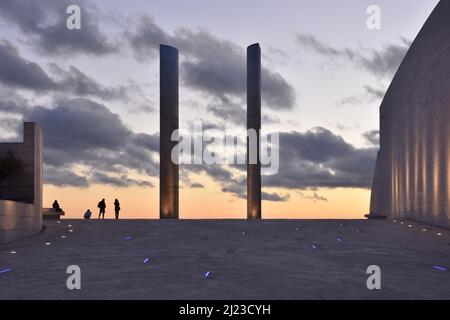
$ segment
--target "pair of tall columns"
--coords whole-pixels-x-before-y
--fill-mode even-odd
[[[172,133],[179,128],[179,86],[178,49],[165,45],[160,45],[160,219],[179,219],[179,166],[172,160],[172,149],[178,142],[170,140]],[[261,50],[259,44],[253,44],[247,48],[247,129],[254,129],[257,133],[257,164],[250,164],[250,148],[249,139],[247,136],[247,219],[261,219],[261,170],[259,154],[260,146],[261,110]]]

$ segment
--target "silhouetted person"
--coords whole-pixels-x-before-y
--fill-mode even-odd
[[[84,214],[84,219],[90,219],[90,218],[92,214],[91,210],[89,208]]]
[[[121,209],[120,206],[120,201],[119,203],[118,199],[115,199],[114,203],[115,213],[115,219],[119,219],[119,214]]]
[[[57,200],[55,200],[52,205],[53,210],[54,210],[59,213],[62,213],[63,211],[59,204]]]
[[[103,199],[98,203],[99,213],[99,220],[101,216],[104,219],[105,212],[106,208],[106,204],[105,199]]]

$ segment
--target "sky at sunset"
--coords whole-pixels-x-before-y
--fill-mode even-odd
[[[272,132],[280,132],[280,166],[277,174],[263,177],[263,218],[362,218],[369,210],[371,180],[378,148],[378,108],[392,78],[412,42],[438,1],[434,0],[348,0],[344,1],[322,0],[229,0],[225,1],[189,0],[146,1],[142,0],[80,1],[52,0],[0,0],[0,141],[20,141],[23,120],[37,122],[44,131],[44,206],[49,207],[56,198],[70,218],[79,218],[88,207],[96,213],[98,200],[107,200],[107,217],[111,219],[114,198],[120,199],[123,218],[159,218],[159,44],[164,43],[179,48],[180,92],[180,128],[190,131],[194,121],[202,119],[204,126],[221,130],[228,128],[242,130],[246,125],[245,48],[258,41],[262,51],[262,128]],[[188,219],[205,218],[246,218],[246,193],[245,166],[207,165],[182,165],[180,169],[180,217]],[[81,30],[68,30],[66,26],[66,7],[75,3],[81,7]],[[381,30],[368,30],[366,10],[371,4],[381,7]]]

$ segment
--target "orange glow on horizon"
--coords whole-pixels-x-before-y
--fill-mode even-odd
[[[120,217],[124,219],[159,219],[159,188],[143,188],[139,187],[117,188],[106,186],[93,186],[88,189],[68,188],[61,188],[48,185],[44,185],[44,207],[51,207],[53,200],[57,199],[66,213],[65,218],[82,218],[84,213],[88,208],[92,210],[94,219],[98,217],[97,203],[104,197],[107,203],[106,218],[113,218],[113,202],[116,197],[121,203],[121,209]],[[328,200],[315,202],[300,196],[294,191],[289,192],[291,199],[286,202],[262,202],[262,214],[264,219],[363,219],[368,210],[370,198],[370,189],[320,189],[315,191]],[[246,200],[237,198],[222,192],[220,186],[213,184],[208,185],[201,181],[207,188],[201,189],[180,188],[180,219],[246,219],[247,215]],[[307,196],[315,192],[304,191]],[[277,191],[274,189],[269,192]]]

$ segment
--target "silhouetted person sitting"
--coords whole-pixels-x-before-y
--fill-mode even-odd
[[[120,209],[120,204],[118,200],[119,199],[115,199],[114,203],[115,213],[115,219],[119,219],[119,215],[121,208]]]
[[[91,210],[89,208],[84,214],[84,219],[90,219],[90,218],[92,214]]]
[[[106,204],[105,199],[103,199],[98,203],[99,213],[99,220],[102,217],[104,219],[106,207]]]
[[[54,209],[57,213],[61,214],[65,213],[64,212],[60,206],[57,200],[55,200],[52,205],[53,211]]]

